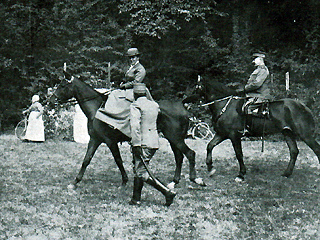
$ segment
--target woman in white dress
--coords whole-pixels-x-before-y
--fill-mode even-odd
[[[39,102],[39,96],[35,94],[32,98],[32,103],[30,107],[22,113],[29,113],[28,122],[25,138],[25,140],[30,141],[41,142],[45,141],[44,126],[43,117],[42,119],[43,111],[43,107]]]

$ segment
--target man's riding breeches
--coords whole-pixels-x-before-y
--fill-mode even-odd
[[[157,149],[147,148],[143,148],[142,146],[141,150],[141,154],[136,152],[133,152],[133,162],[134,168],[133,170],[136,177],[141,178],[145,181],[149,178],[149,175],[142,161],[143,160],[147,166],[148,166],[151,159],[155,153]]]

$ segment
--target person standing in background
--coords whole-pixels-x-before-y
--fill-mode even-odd
[[[40,103],[39,100],[40,100],[38,95],[34,95],[32,98],[32,103],[30,107],[27,110],[23,111],[23,114],[29,113],[28,122],[26,133],[24,140],[28,141],[39,142],[44,142],[45,140],[44,126],[43,117],[43,107]]]

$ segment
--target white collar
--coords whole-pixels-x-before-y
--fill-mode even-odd
[[[138,60],[136,63],[130,66],[127,72],[128,72],[135,66],[140,62]]]
[[[131,65],[132,67],[138,64],[139,63],[139,59],[135,64]]]

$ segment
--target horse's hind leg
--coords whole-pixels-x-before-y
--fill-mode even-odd
[[[174,143],[170,141],[171,147],[175,155],[176,162],[177,164],[176,168],[174,181],[180,182],[179,181],[181,176],[181,170],[183,159],[183,155],[180,153],[183,153],[187,158],[189,162],[189,175],[190,181],[202,186],[205,186],[205,184],[202,179],[203,178],[197,178],[195,167],[195,152],[188,147],[185,143],[184,140],[182,140],[175,143]]]
[[[291,130],[283,130],[283,132],[282,132],[285,137],[290,153],[290,160],[287,168],[284,172],[282,176],[288,177],[291,176],[294,168],[299,151],[297,145],[295,136]]]
[[[314,138],[315,137],[309,136],[311,137],[307,137],[303,139],[306,144],[311,148],[316,155],[318,159],[318,160],[320,164],[320,146]]]
[[[82,166],[80,170],[73,183],[74,184],[69,185],[69,188],[76,188],[76,186],[82,179],[87,167],[90,163],[93,156],[98,147],[99,147],[101,143],[102,142],[95,139],[91,138],[90,139],[88,145],[86,154],[82,164]]]
[[[170,188],[174,188],[174,185],[179,183],[181,176],[181,172],[183,161],[183,154],[174,144],[170,142],[171,148],[174,154],[176,165],[175,172],[173,180],[174,181],[167,186]]]
[[[213,173],[212,158],[212,154],[213,148],[219,144],[223,141],[226,140],[220,136],[216,134],[215,134],[213,138],[207,145],[207,151],[206,162],[207,168],[211,176]]]

